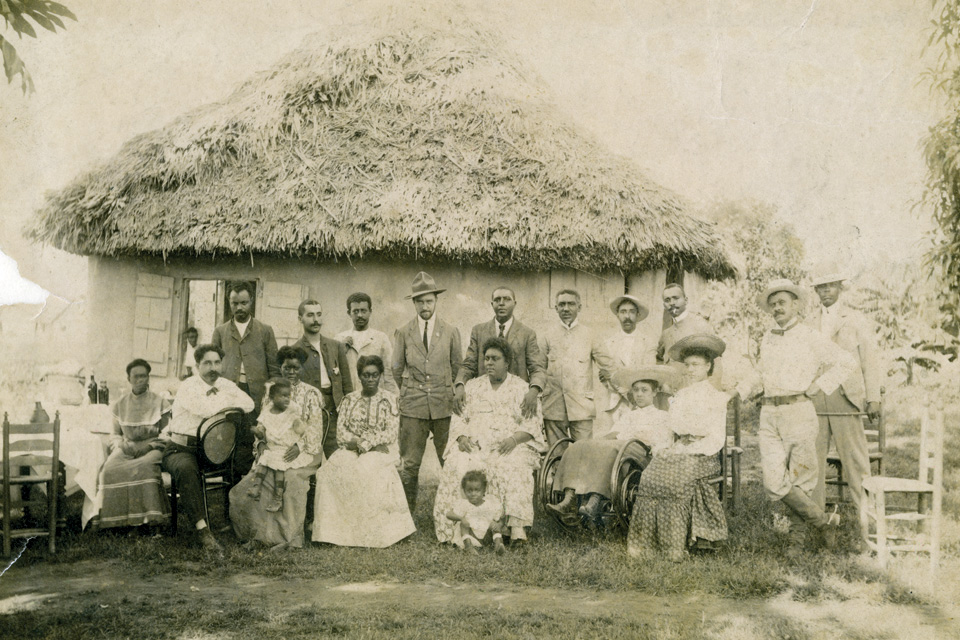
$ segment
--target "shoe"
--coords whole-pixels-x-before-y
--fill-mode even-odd
[[[199,532],[199,538],[202,546],[207,555],[220,560],[224,560],[224,552],[223,548],[210,531],[208,526],[206,527]]]
[[[579,514],[584,517],[590,520],[596,520],[599,514],[601,503],[601,495],[592,492],[586,502],[579,508]]]
[[[495,552],[497,555],[501,555],[505,554],[506,550],[505,546],[501,538],[494,538],[493,543]]]
[[[558,513],[564,513],[575,510],[574,503],[575,505],[575,494],[571,491],[565,492],[564,498],[559,503],[547,505],[550,509]]]

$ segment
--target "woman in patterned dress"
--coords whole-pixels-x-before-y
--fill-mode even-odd
[[[399,427],[399,412],[396,395],[378,388],[385,368],[380,356],[362,356],[356,361],[361,389],[345,396],[339,409],[338,432],[338,448],[316,473],[316,493],[312,539],[317,542],[356,547],[385,548],[416,532],[396,465],[396,455],[388,453],[388,445],[397,442]]]
[[[708,378],[713,372],[713,362],[725,349],[725,343],[715,336],[700,334],[689,336],[677,342],[670,350],[671,359],[684,364],[687,385],[675,394],[670,407],[670,426],[676,438],[672,444],[654,453],[653,459],[643,472],[631,518],[627,546],[628,554],[639,558],[659,551],[675,562],[686,557],[688,548],[700,544],[710,544],[726,539],[727,527],[724,512],[715,486],[708,483],[709,478],[717,476],[721,468],[718,454],[723,448],[726,437],[726,410],[729,396],[715,388]]]
[[[278,350],[277,359],[282,376],[291,383],[291,404],[296,404],[306,428],[301,440],[286,452],[285,459],[292,461],[303,452],[313,456],[312,463],[302,468],[286,471],[282,505],[279,511],[271,511],[272,506],[270,498],[274,491],[273,473],[264,478],[259,498],[248,495],[256,481],[255,466],[230,492],[230,517],[239,540],[267,545],[277,549],[302,547],[304,540],[304,524],[306,516],[309,481],[322,460],[322,443],[325,420],[322,397],[316,388],[300,380],[300,373],[307,356],[300,348],[285,346]],[[265,405],[263,411],[270,410]]]
[[[169,502],[162,483],[160,467],[163,444],[156,438],[170,416],[171,406],[170,402],[149,390],[150,366],[145,360],[137,359],[127,364],[126,371],[132,391],[124,396],[112,407],[114,420],[113,437],[110,444],[110,453],[102,469],[100,482],[102,502],[99,517],[99,528],[131,526],[164,523],[169,515]]]
[[[540,453],[545,450],[542,434],[542,416],[540,410],[528,418],[524,418],[519,407],[530,386],[518,377],[508,373],[513,351],[503,338],[493,338],[482,344],[482,356],[486,375],[472,379],[465,387],[466,403],[461,415],[452,417],[448,444],[434,507],[434,524],[439,542],[453,542],[455,523],[447,518],[446,514],[457,500],[462,498],[461,479],[466,472],[475,469],[484,471],[488,479],[488,496],[496,497],[503,505],[506,526],[513,545],[526,540],[526,528],[532,526],[534,485],[533,470],[539,467]]]

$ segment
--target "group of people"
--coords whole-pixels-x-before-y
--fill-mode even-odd
[[[345,303],[354,328],[333,338],[322,335],[323,309],[317,300],[303,300],[297,312],[304,334],[295,344],[278,348],[272,328],[251,316],[253,290],[242,282],[228,292],[232,318],[216,328],[209,344],[196,345],[190,365],[195,374],[183,380],[172,403],[149,390],[150,364],[137,358],[126,367],[131,390],[114,405],[115,435],[102,476],[101,527],[162,522],[169,514],[160,469],[174,478],[184,511],[203,546],[216,555],[223,551],[205,519],[198,461],[198,427],[208,418],[231,408],[244,414],[237,436],[228,516],[239,539],[278,548],[303,546],[307,522],[312,541],[348,546],[387,547],[414,533],[421,463],[430,436],[442,468],[432,511],[437,540],[473,551],[488,545],[498,551],[525,544],[534,516],[534,472],[548,446],[571,437],[553,483],[560,500],[549,508],[596,523],[603,501],[612,498],[611,469],[623,440],[640,440],[647,458],[633,506],[627,548],[634,557],[658,552],[679,560],[692,548],[712,548],[726,537],[726,520],[711,478],[717,475],[726,438],[726,409],[729,398],[762,395],[759,440],[764,486],[770,498],[788,506],[796,544],[802,543],[803,524],[815,528],[832,545],[839,516],[824,512],[824,467],[830,437],[836,444],[854,497],[870,468],[860,419],[836,414],[879,413],[875,345],[866,320],[837,303],[844,278],[837,273],[814,283],[822,305],[805,323],[799,323],[807,294],[790,280],[773,281],[758,301],[778,325],[763,338],[756,370],[732,385],[720,383],[724,345],[706,320],[687,309],[687,296],[679,284],[666,285],[662,300],[671,320],[656,344],[649,344],[637,328],[650,312],[634,295],[619,295],[609,306],[621,329],[606,342],[578,320],[582,305],[579,292],[566,288],[554,296],[558,321],[538,333],[513,316],[518,297],[510,287],[497,287],[490,296],[494,319],[474,326],[464,355],[458,329],[437,316],[441,288],[423,271],[415,277],[409,297],[417,313],[392,339],[369,326],[374,304],[369,295],[355,292]],[[600,396],[613,428],[603,439],[592,437]],[[312,505],[308,503],[312,478],[316,480]],[[595,375],[605,389],[595,395]]]

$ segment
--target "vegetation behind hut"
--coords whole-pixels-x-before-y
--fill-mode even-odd
[[[476,28],[434,19],[432,26],[390,13],[376,25],[338,32],[335,38],[315,34],[273,68],[244,83],[226,100],[194,110],[166,127],[131,139],[114,158],[48,198],[27,232],[29,237],[81,255],[178,254],[281,254],[332,259],[375,257],[394,260],[451,260],[510,268],[539,269],[561,268],[642,270],[675,266],[717,279],[736,274],[712,225],[690,215],[683,199],[646,179],[630,161],[610,154],[574,128],[545,96],[539,80],[526,71],[497,38]]]

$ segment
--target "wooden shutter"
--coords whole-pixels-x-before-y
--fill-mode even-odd
[[[153,375],[164,377],[168,375],[169,353],[173,311],[173,297],[174,281],[172,277],[139,272],[136,293],[134,340],[134,353],[132,357],[141,357],[151,364]]]
[[[308,297],[308,288],[304,285],[274,282],[262,282],[262,304],[257,314],[259,320],[273,328],[279,346],[289,345],[297,341],[302,333],[297,312],[300,302]]]

